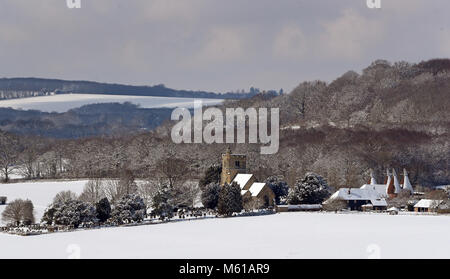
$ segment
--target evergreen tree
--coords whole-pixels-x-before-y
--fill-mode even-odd
[[[319,204],[323,202],[330,194],[328,185],[325,179],[321,176],[317,174],[313,173],[307,173],[303,180],[297,180],[293,188],[290,189],[287,200],[289,204]]]
[[[280,177],[276,176],[270,176],[265,181],[274,193],[275,195],[275,200],[277,204],[280,204],[281,200],[285,199],[287,196],[289,192],[289,187],[286,181],[282,180]]]
[[[211,183],[219,183],[221,178],[222,166],[220,165],[212,165],[214,166],[210,166],[206,171],[203,177],[200,179],[199,184],[200,189],[203,191],[205,187]]]
[[[110,220],[116,224],[120,224],[136,222],[142,222],[146,215],[146,211],[147,207],[146,206],[143,199],[139,196],[135,194],[128,194],[121,198],[117,204],[112,211]]]
[[[152,214],[159,216],[161,220],[170,219],[173,217],[174,206],[173,203],[172,191],[170,187],[164,184],[163,184],[156,195],[153,198],[153,209]]]
[[[203,204],[205,208],[211,209],[215,209],[217,206],[221,189],[221,187],[218,183],[214,182],[207,185],[202,193],[201,198],[202,204]]]
[[[233,182],[232,184],[225,184],[222,188],[220,192],[218,203],[218,213],[222,215],[230,216],[234,213],[242,212],[243,208],[243,200],[241,194],[241,189],[237,183]]]
[[[99,220],[102,223],[109,219],[111,215],[111,206],[109,200],[106,198],[102,198],[97,204],[96,202],[96,207],[97,217]]]

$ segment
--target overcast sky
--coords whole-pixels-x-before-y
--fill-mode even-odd
[[[0,0],[0,77],[37,77],[100,81],[141,85],[150,85],[162,83],[169,87],[180,89],[198,89],[221,92],[252,87],[266,89],[280,89],[291,90],[302,81],[318,79],[330,81],[348,70],[360,71],[376,59],[403,60],[414,62],[432,58],[450,56],[450,0],[382,0],[382,9],[368,9],[365,0],[81,0],[82,9],[67,9],[66,0]]]

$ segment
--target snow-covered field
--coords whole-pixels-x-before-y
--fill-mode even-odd
[[[193,107],[194,99],[190,98],[155,97],[151,96],[134,96],[112,95],[90,94],[60,94],[62,95],[42,96],[18,99],[4,100],[0,101],[0,107],[10,107],[15,109],[32,110],[40,110],[46,112],[65,112],[71,109],[79,107],[84,105],[98,103],[106,103],[117,102],[121,103],[126,102],[137,104],[144,108],[157,108],[166,107],[170,108],[179,107]],[[218,99],[198,99],[202,100],[204,105],[215,105],[220,103],[224,100]]]
[[[93,258],[378,258],[450,258],[450,216],[438,216],[366,214],[302,213],[283,213],[272,215],[253,217],[221,218],[174,222],[163,224],[90,230],[25,237],[4,234],[0,234],[0,258],[66,258],[70,257]],[[6,185],[0,185],[0,195],[7,195],[10,200],[14,198],[31,198],[40,213],[57,192],[68,189],[80,193],[86,181],[52,182],[25,183]]]
[[[54,196],[58,193],[62,191],[70,190],[78,194],[81,193],[87,180],[79,180],[75,181],[56,181],[34,182],[30,182],[6,184],[0,184],[0,196],[7,196],[9,202],[15,199],[28,199],[33,202],[35,209],[35,214],[36,220],[40,220],[46,208],[52,201]],[[0,205],[0,214],[4,211],[5,206]],[[1,220],[0,224],[3,224]]]

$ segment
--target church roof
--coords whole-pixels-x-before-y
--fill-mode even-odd
[[[233,180],[232,182],[236,182],[240,187],[242,190],[248,182],[253,176],[253,174],[237,174]]]
[[[256,182],[254,183],[253,183],[249,190],[254,197],[258,195],[264,187],[267,184],[265,183],[260,183]]]

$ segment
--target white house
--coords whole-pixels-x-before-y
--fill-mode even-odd
[[[421,199],[414,207],[414,211],[417,212],[432,212],[436,211],[438,207],[443,201],[441,200]]]

